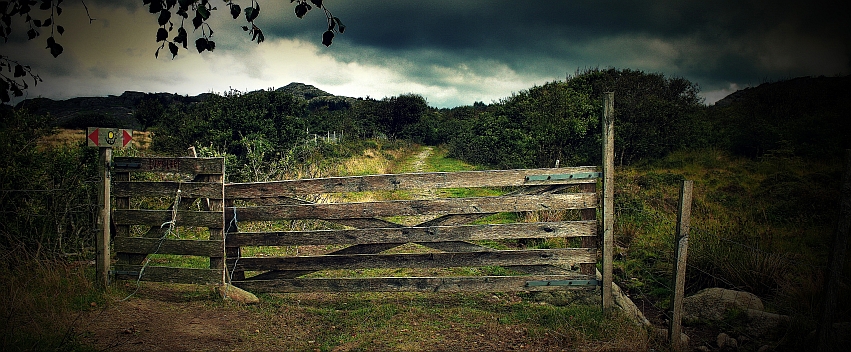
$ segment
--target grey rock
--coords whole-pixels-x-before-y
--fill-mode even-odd
[[[790,325],[791,321],[789,316],[766,312],[754,309],[747,309],[746,312],[748,319],[746,330],[748,335],[759,337],[765,337],[774,335],[783,331]]]
[[[720,288],[708,288],[688,297],[683,300],[684,317],[684,321],[689,322],[695,322],[701,320],[719,321],[724,319],[726,312],[731,309],[745,310],[747,309],[764,310],[763,302],[754,294],[742,291],[737,291]]]
[[[717,346],[723,351],[732,351],[738,349],[738,343],[736,340],[725,333],[720,333],[717,337],[716,342]]]
[[[224,285],[217,286],[217,291],[223,298],[228,299],[245,304],[254,304],[259,303],[259,298],[255,295],[238,287],[226,284]]]

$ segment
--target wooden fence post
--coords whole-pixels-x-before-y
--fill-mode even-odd
[[[108,286],[111,260],[110,245],[111,203],[110,205],[111,189],[111,175],[110,164],[112,160],[112,149],[108,147],[99,147],[99,170],[101,174],[102,181],[99,193],[100,216],[99,217],[98,226],[100,227],[96,242],[96,280],[99,286],[104,288]]]
[[[613,130],[614,110],[614,92],[606,92],[604,95],[604,102],[602,123],[603,137],[603,195],[602,204],[603,212],[602,216],[603,228],[603,238],[602,307],[604,311],[609,310],[613,304],[612,292],[613,258],[613,218],[614,168],[614,134]]]
[[[676,234],[676,259],[674,277],[675,285],[674,289],[673,316],[671,320],[669,331],[669,339],[671,343],[672,350],[677,351],[685,350],[687,346],[682,346],[680,338],[681,330],[681,324],[683,312],[683,302],[685,279],[685,274],[687,263],[687,254],[690,224],[693,184],[690,179],[683,182],[680,193],[678,211]]]
[[[846,150],[846,164],[840,192],[840,205],[838,222],[834,234],[834,240],[828,266],[828,279],[824,292],[824,304],[819,324],[818,341],[818,351],[827,351],[838,350],[838,346],[835,346],[832,336],[833,324],[833,315],[837,301],[842,272],[848,241],[849,230],[851,230],[851,150]]]

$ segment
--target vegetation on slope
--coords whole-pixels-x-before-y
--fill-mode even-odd
[[[280,91],[235,93],[191,103],[150,101],[140,106],[136,113],[154,135],[151,150],[123,152],[185,155],[186,148],[195,145],[203,156],[226,156],[230,182],[391,172],[400,170],[415,150],[413,142],[446,147],[436,152],[482,168],[549,167],[558,159],[562,165],[599,164],[599,117],[602,91],[615,91],[618,174],[616,178],[616,279],[628,292],[654,306],[662,317],[668,308],[677,186],[684,179],[696,180],[688,286],[688,293],[716,285],[759,293],[775,312],[792,315],[796,329],[812,330],[819,310],[830,236],[837,218],[837,189],[842,169],[838,156],[851,140],[849,77],[800,79],[763,85],[734,94],[713,107],[701,106],[695,85],[685,80],[629,70],[608,69],[579,72],[568,80],[531,88],[495,103],[440,110],[429,108],[422,96],[410,95],[336,105],[308,104]],[[37,139],[51,132],[47,118],[3,108],[0,135],[6,155],[0,170],[0,203],[7,220],[0,224],[0,247],[5,263],[15,263],[10,254],[21,248],[35,249],[31,258],[92,257],[94,218],[94,150],[75,146],[39,149]],[[805,343],[806,335],[785,341],[789,349]],[[847,301],[837,309],[838,316],[851,317]],[[20,273],[13,264],[3,268],[11,274]]]

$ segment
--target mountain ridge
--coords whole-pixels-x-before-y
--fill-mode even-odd
[[[116,125],[111,127],[142,129],[141,123],[134,118],[135,109],[143,100],[148,99],[156,100],[165,105],[175,102],[186,104],[192,104],[204,101],[215,95],[214,93],[203,93],[192,96],[161,92],[155,93],[150,93],[135,91],[126,91],[119,95],[110,95],[99,97],[78,97],[61,100],[40,97],[23,100],[14,106],[19,109],[25,108],[36,114],[47,114],[53,117],[53,126],[62,126],[75,119],[83,118],[96,124],[98,116],[102,117],[102,122]],[[327,106],[339,109],[350,106],[357,98],[337,96],[322,90],[312,85],[296,82],[292,82],[274,90],[290,94],[297,98],[305,100],[311,107]]]

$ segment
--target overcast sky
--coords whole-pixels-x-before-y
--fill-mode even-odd
[[[66,31],[56,39],[66,50],[56,59],[44,47],[50,29],[44,28],[41,37],[26,42],[26,28],[17,25],[9,41],[0,47],[0,53],[31,66],[45,81],[29,91],[27,96],[63,99],[79,96],[119,95],[124,91],[163,92],[191,95],[232,90],[246,91],[282,87],[293,81],[309,84],[336,95],[380,98],[412,93],[423,95],[432,107],[449,107],[494,102],[520,91],[565,77],[583,68],[626,68],[684,78],[698,84],[708,105],[738,89],[800,76],[847,75],[851,68],[851,1],[730,0],[556,1],[487,1],[453,0],[431,1],[324,0],[327,7],[347,25],[346,32],[337,36],[329,48],[321,44],[321,34],[327,28],[323,12],[314,9],[302,19],[295,18],[290,0],[262,0],[258,24],[264,31],[267,40],[258,46],[241,28],[245,19],[232,20],[221,0],[210,0],[218,8],[209,22],[215,32],[216,51],[198,54],[191,45],[173,60],[166,49],[155,59],[157,16],[149,13],[141,0],[85,0],[93,19],[91,25],[79,0],[67,0],[57,21]],[[191,43],[196,39],[187,20]],[[250,1],[234,0],[246,8]]]

